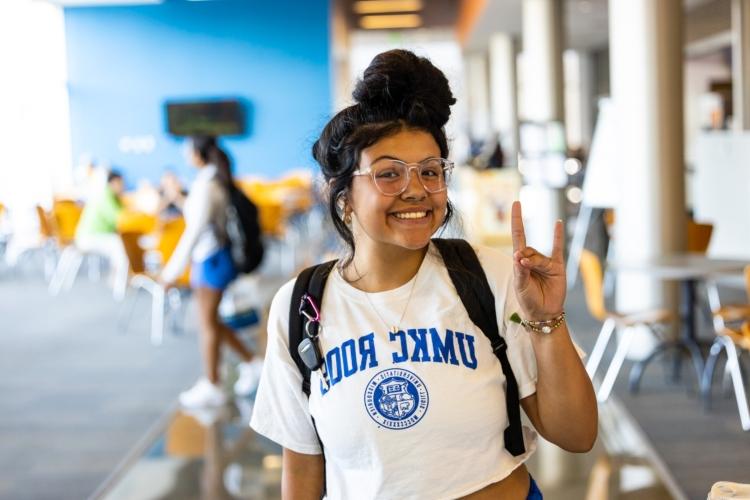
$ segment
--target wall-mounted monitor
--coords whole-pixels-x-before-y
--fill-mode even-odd
[[[166,102],[167,127],[170,134],[178,136],[203,135],[222,136],[241,135],[245,134],[245,115],[242,104],[238,99],[229,99],[225,100]]]

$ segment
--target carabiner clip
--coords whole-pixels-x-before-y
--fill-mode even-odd
[[[306,322],[305,323],[305,333],[309,338],[314,339],[317,337],[317,332],[314,336],[310,331],[314,322],[312,321],[308,321]]]
[[[319,322],[320,318],[320,314],[318,309],[311,296],[305,293],[301,298],[299,309],[299,314],[305,316],[309,322]],[[312,315],[305,310],[307,304],[312,308],[314,315]]]

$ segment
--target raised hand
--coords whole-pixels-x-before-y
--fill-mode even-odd
[[[553,247],[551,257],[547,257],[531,247],[526,246],[526,241],[520,202],[513,202],[511,217],[511,228],[513,247],[514,271],[514,287],[517,298],[522,310],[523,319],[534,321],[548,320],[557,316],[563,311],[566,293],[566,279],[563,255],[563,230],[562,221],[558,220],[555,225]]]

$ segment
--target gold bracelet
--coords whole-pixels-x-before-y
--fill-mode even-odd
[[[521,319],[516,312],[509,318],[513,321],[524,327],[525,329],[533,331],[537,333],[548,334],[560,326],[565,320],[566,314],[564,310],[561,314],[548,320],[536,321]]]

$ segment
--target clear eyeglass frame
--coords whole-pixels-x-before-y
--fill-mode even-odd
[[[443,158],[430,157],[421,162],[409,163],[394,159],[387,160],[391,165],[396,164],[405,167],[406,171],[405,180],[400,188],[392,192],[387,192],[383,190],[376,177],[376,170],[374,170],[372,164],[363,170],[357,170],[351,175],[356,176],[370,176],[375,186],[381,194],[388,196],[398,196],[405,192],[409,185],[411,180],[411,173],[412,169],[416,169],[418,173],[418,178],[425,191],[431,194],[435,194],[447,190],[452,172],[454,168],[454,162]],[[432,189],[426,185],[420,169],[424,168],[428,163],[436,160],[440,161],[444,181],[441,187],[437,189]]]

